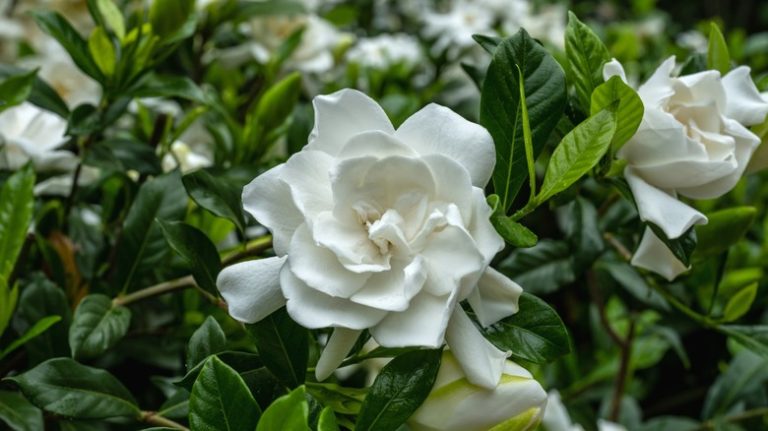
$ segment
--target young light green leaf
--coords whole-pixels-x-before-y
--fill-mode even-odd
[[[102,83],[103,75],[90,54],[87,42],[83,38],[62,15],[56,12],[48,11],[34,11],[33,16],[39,27],[59,42],[69,54],[74,62],[83,72],[97,81]]]
[[[309,411],[305,387],[301,385],[288,394],[281,397],[276,400],[267,408],[259,421],[256,431],[270,431],[274,430],[297,431],[309,431],[308,419]]]
[[[718,71],[724,76],[730,69],[730,56],[728,48],[723,35],[718,26],[713,21],[710,25],[710,29],[707,54],[707,67]]]
[[[88,39],[88,46],[91,56],[101,72],[107,77],[111,76],[115,73],[116,57],[116,52],[113,44],[103,27],[96,27],[91,33]]]
[[[38,431],[44,429],[43,415],[41,410],[34,406],[19,393],[10,391],[0,390],[0,420],[6,423],[13,431]]]
[[[18,338],[12,342],[0,352],[0,360],[1,360],[8,355],[34,338],[40,335],[53,325],[61,320],[61,316],[48,316],[38,321],[28,330]]]
[[[536,184],[535,163],[529,117],[527,108],[524,83],[524,78],[520,67],[516,64],[519,80],[520,106],[523,136],[524,145],[529,182],[530,194],[530,201],[532,201],[536,194]]]
[[[125,25],[123,16],[119,9],[113,0],[95,0],[97,9],[108,28],[112,30],[121,41],[125,36]]]
[[[491,216],[491,222],[496,230],[506,242],[515,247],[522,248],[527,248],[535,246],[538,241],[538,236],[520,223],[514,221],[509,217],[501,215]]]
[[[497,160],[493,175],[494,192],[499,195],[504,213],[509,208],[527,176],[525,148],[522,116],[520,106],[520,80],[517,67],[522,71],[524,90],[530,125],[534,160],[541,152],[549,136],[564,111],[566,100],[565,78],[561,67],[548,52],[522,29],[514,36],[503,41],[496,49],[484,81],[481,96],[480,123],[488,129],[495,143]]]
[[[609,148],[616,129],[615,115],[607,110],[603,110],[581,123],[567,135],[563,139],[554,151],[550,159],[540,193],[535,200],[540,204],[571,186],[598,163]]]
[[[247,329],[253,337],[262,360],[264,364],[282,383],[291,388],[297,387],[304,382],[308,360],[308,331],[293,321],[283,307],[259,322],[247,325]]]
[[[758,288],[758,283],[753,283],[740,290],[732,297],[728,301],[724,310],[723,317],[723,321],[728,322],[735,321],[747,313],[755,300]]]
[[[301,73],[295,72],[290,74],[266,90],[256,107],[255,116],[256,121],[260,124],[264,131],[269,131],[283,124],[293,110],[301,90]]]
[[[709,221],[706,225],[696,226],[696,233],[698,242],[694,255],[694,259],[703,259],[721,254],[742,239],[753,223],[757,215],[757,210],[753,207],[734,207],[706,214]]]
[[[606,46],[594,32],[577,18],[575,14],[570,11],[565,38],[565,48],[568,61],[568,68],[569,76],[575,87],[578,101],[583,112],[588,112],[592,93],[596,87],[603,82],[602,70],[604,63],[610,60],[610,54]]]
[[[520,311],[486,328],[481,329],[488,340],[502,350],[511,352],[513,358],[535,363],[546,363],[571,352],[570,339],[566,327],[555,310],[544,301],[524,291],[519,300]]]
[[[208,101],[202,89],[190,79],[185,77],[168,75],[161,75],[150,73],[126,91],[130,96],[138,98],[161,97],[177,97],[206,105]]]
[[[85,297],[80,303],[75,311],[73,319],[69,332],[69,340],[73,358],[92,358],[100,355],[116,344],[127,332],[130,325],[131,311],[126,306],[114,305],[112,299],[102,294],[92,294]]]
[[[616,129],[611,145],[611,154],[615,154],[635,134],[644,114],[644,106],[638,94],[617,76],[613,76],[609,80],[595,88],[591,97],[590,111],[592,116],[604,109],[614,109],[617,124]]]
[[[203,232],[193,226],[180,222],[165,222],[158,219],[157,221],[169,245],[186,263],[194,278],[200,287],[215,295],[217,295],[216,278],[221,269],[220,258],[215,246]]]
[[[226,337],[222,329],[219,324],[213,316],[208,316],[200,327],[192,334],[187,347],[187,370],[191,370],[211,355],[222,352],[226,346]]]
[[[241,187],[238,187],[223,178],[218,178],[203,170],[198,170],[183,176],[182,181],[187,192],[192,199],[200,206],[216,215],[227,219],[233,222],[240,232],[244,232],[245,226],[245,220],[242,208]]]
[[[329,407],[325,407],[321,412],[318,421],[317,431],[339,431],[340,429],[335,416],[333,409]]]
[[[13,269],[27,235],[27,231],[32,220],[34,201],[33,191],[35,182],[35,173],[31,165],[26,165],[7,179],[0,190],[0,277],[7,281]]]
[[[394,431],[403,424],[424,401],[429,394],[434,384],[440,366],[442,354],[441,349],[414,350],[395,358],[384,367],[374,381],[364,401],[360,411],[355,429],[359,431]]]
[[[18,285],[15,284],[12,288],[9,288],[8,284],[4,277],[0,275],[0,337],[4,333],[14,313],[14,311],[18,298]],[[0,355],[1,358],[4,355]]]
[[[30,95],[36,78],[37,70],[25,72],[7,77],[0,84],[0,112],[11,107],[18,105],[25,101]]]
[[[124,416],[139,417],[140,411],[136,402],[128,390],[112,375],[106,371],[82,365],[69,358],[54,358],[40,364],[28,371],[16,376],[5,378],[14,382],[20,387],[25,397],[38,407],[49,412],[62,416],[81,419],[99,419]]]
[[[189,419],[191,429],[202,431],[228,431],[255,430],[261,412],[259,407],[245,383],[238,373],[215,356],[211,356],[205,363],[193,386],[189,404]]]

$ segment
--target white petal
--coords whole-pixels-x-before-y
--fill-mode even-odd
[[[440,296],[451,292],[458,287],[464,286],[465,279],[474,286],[477,280],[481,276],[486,264],[483,257],[479,252],[471,236],[462,228],[452,225],[448,225],[438,232],[433,233],[428,240],[421,254],[426,260],[429,270],[429,278],[433,281],[439,278],[440,284],[430,283],[424,288],[431,293]],[[463,300],[470,292],[462,292],[458,300]],[[440,289],[435,292],[434,288]]]
[[[315,374],[318,381],[322,381],[329,377],[344,360],[356,342],[359,336],[362,331],[343,328],[335,328],[326,345],[320,357],[316,366]]]
[[[725,112],[727,116],[747,126],[758,124],[765,120],[766,114],[768,114],[768,103],[762,98],[750,76],[750,69],[745,66],[740,66],[726,74],[722,79],[722,83],[727,95],[727,99]]]
[[[738,166],[735,158],[731,156],[722,161],[696,160],[673,160],[669,162],[646,166],[632,166],[633,171],[640,174],[657,188],[672,190],[697,187],[731,175],[737,170]]]
[[[719,109],[712,110],[718,113],[725,108],[726,100],[726,95],[721,83],[720,72],[713,70],[708,70],[688,75],[682,76],[674,80],[673,86],[675,93],[670,102],[672,104],[689,104],[704,105],[712,103]]]
[[[272,232],[273,238],[273,246],[276,253],[281,256],[286,253],[292,236],[297,227],[304,222],[304,218],[291,198],[291,191],[287,184],[280,179],[284,165],[278,165],[259,176],[244,187],[242,195],[243,206],[253,217]]]
[[[289,187],[296,206],[303,214],[308,223],[321,212],[332,209],[333,199],[331,191],[330,172],[334,160],[324,152],[305,150],[293,155],[283,166],[280,176]]]
[[[542,419],[542,425],[549,431],[583,431],[583,429],[578,426],[573,424],[566,408],[562,402],[559,392],[556,390],[551,390],[549,393],[545,410]]]
[[[460,307],[456,307],[452,315],[446,331],[445,338],[448,345],[466,375],[469,382],[490,389],[495,388],[499,382],[508,355],[497,348],[487,340],[483,336]]]
[[[674,160],[695,160],[708,161],[709,157],[704,147],[699,143],[694,141],[687,136],[683,125],[670,114],[658,109],[646,109],[643,118],[637,132],[620,150],[618,154],[620,158],[627,159],[630,165],[637,167],[648,166],[665,163]]]
[[[348,298],[364,286],[370,275],[366,273],[357,273],[347,270],[339,261],[336,255],[328,249],[316,244],[311,235],[306,225],[301,225],[296,232],[291,242],[289,260],[291,269],[294,275],[312,288],[331,296],[343,298]]]
[[[477,249],[483,257],[486,264],[490,262],[496,254],[504,248],[504,241],[492,225],[490,219],[491,209],[487,203],[483,190],[476,187],[473,191],[473,212],[471,222],[467,225],[467,229],[477,245]]]
[[[448,108],[431,103],[407,119],[395,133],[395,136],[422,155],[435,154],[442,154],[455,160],[466,168],[470,175],[473,185],[482,188],[487,184],[492,174],[495,163],[495,151],[492,138],[486,129],[479,125],[468,121]]]
[[[654,234],[650,228],[646,227],[641,241],[631,260],[632,265],[649,270],[661,275],[665,278],[670,281],[674,280],[678,275],[688,270],[686,266],[678,260],[662,241]]]
[[[673,85],[673,80],[670,76],[675,66],[675,58],[673,55],[663,62],[649,79],[642,85],[638,88],[638,94],[642,100],[646,110],[651,109],[655,109],[661,106],[674,94]]]
[[[377,130],[390,134],[394,133],[394,129],[385,112],[376,102],[360,91],[348,89],[344,89],[328,95],[323,95],[315,97],[313,104],[315,112],[315,122],[306,149],[322,151],[334,156],[348,143],[351,137],[363,132]]]
[[[619,76],[624,83],[627,83],[627,80],[625,72],[620,62],[614,58],[612,60],[606,63],[603,67],[603,77],[605,81],[608,81],[611,77],[615,76]]]
[[[389,256],[383,256],[375,245],[369,238],[364,225],[355,220],[337,220],[332,212],[324,212],[317,217],[312,230],[312,239],[320,246],[335,254],[337,261],[334,266],[339,264],[353,273],[376,272],[390,270]]]
[[[416,157],[418,154],[408,146],[392,135],[381,131],[375,130],[373,131],[368,131],[352,136],[336,157],[338,159],[345,159],[361,157],[372,157],[381,158],[393,156]]]
[[[409,263],[393,260],[391,270],[374,274],[370,277],[362,288],[350,297],[353,302],[384,310],[400,312],[408,309],[412,298],[422,289],[427,277],[427,269],[422,256],[417,256]]]
[[[443,155],[435,154],[422,157],[429,167],[435,180],[437,188],[435,195],[436,199],[446,202],[454,203],[458,207],[462,214],[462,218],[468,222],[471,218],[471,211],[473,200],[473,188],[472,181],[467,170],[461,165],[454,160]]]
[[[234,319],[248,323],[254,323],[266,317],[284,305],[285,299],[280,288],[279,275],[287,257],[273,257],[239,263],[225,268],[220,272],[217,278],[217,287],[228,306],[228,312]]]
[[[346,299],[332,297],[312,288],[295,276],[291,270],[289,262],[282,270],[280,276],[280,284],[287,301],[286,307],[289,314],[296,322],[307,328],[312,329],[331,327],[340,327],[359,330],[369,328],[375,325],[386,315],[386,311],[356,304]]]
[[[484,328],[500,320],[516,313],[519,309],[518,300],[523,291],[522,287],[517,284],[504,275],[492,268],[488,267],[478,282],[477,287],[468,298],[469,303],[475,312],[479,322]]]
[[[423,346],[434,348],[440,347],[443,343],[447,325],[456,305],[456,295],[434,296],[426,293],[422,293],[413,298],[407,310],[400,312],[389,313],[381,322],[370,330],[376,342],[383,346],[390,347]]]
[[[635,174],[632,168],[626,168],[625,177],[629,184],[636,202],[641,219],[653,223],[662,229],[669,239],[674,239],[679,237],[695,224],[704,224],[708,221],[703,214],[687,205],[669,194],[649,184],[642,178]]]
[[[602,419],[598,419],[597,423],[598,431],[628,431],[623,425],[613,422],[607,421]]]

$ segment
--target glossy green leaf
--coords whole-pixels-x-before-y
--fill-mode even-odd
[[[565,285],[573,282],[576,276],[570,248],[566,242],[546,239],[540,241],[532,248],[514,251],[509,257],[500,263],[499,269],[505,274],[522,286],[526,291],[538,294],[550,293]]]
[[[0,351],[0,360],[17,349],[36,337],[42,334],[52,326],[61,320],[61,316],[49,316],[37,321],[32,327],[18,338],[14,340],[6,347]]]
[[[566,327],[555,310],[544,301],[524,291],[519,300],[519,312],[496,323],[486,328],[481,329],[488,340],[502,350],[511,352],[513,358],[535,363],[546,363],[571,352],[570,339]]]
[[[269,131],[279,126],[284,123],[293,110],[301,90],[301,73],[295,72],[290,74],[266,90],[256,106],[255,118],[264,131]]]
[[[490,217],[492,224],[496,230],[506,242],[515,247],[522,248],[527,248],[535,246],[538,241],[538,236],[520,223],[513,221],[510,217],[499,215]]]
[[[259,322],[247,325],[247,329],[253,337],[258,351],[264,364],[282,383],[291,388],[301,385],[305,380],[308,358],[308,349],[309,335],[307,330],[292,320],[285,309],[282,308]]]
[[[272,403],[264,412],[255,431],[270,431],[274,430],[297,431],[309,431],[308,419],[309,411],[308,403],[306,397],[306,390],[304,386],[300,386],[289,393],[279,398]]]
[[[32,220],[34,201],[33,191],[35,182],[35,173],[31,165],[26,165],[7,179],[0,190],[0,277],[7,281],[12,272],[27,235],[28,229]]]
[[[25,101],[30,95],[36,78],[37,70],[34,70],[5,78],[0,84],[0,112],[11,107],[18,105]]]
[[[185,261],[195,280],[200,287],[215,295],[217,295],[216,278],[221,268],[220,258],[215,246],[203,232],[193,226],[180,222],[165,222],[157,220],[168,243],[174,251],[178,255]]]
[[[103,27],[96,27],[92,32],[88,39],[88,46],[91,56],[101,72],[107,77],[113,76],[115,70],[116,62],[117,62],[115,49],[113,44]]]
[[[126,291],[135,286],[138,276],[149,270],[166,256],[168,248],[160,227],[155,219],[166,221],[178,220],[182,218],[186,210],[187,199],[180,181],[180,176],[178,170],[148,181],[142,185],[125,219],[120,246],[117,252],[117,260],[118,264],[115,276],[115,280],[122,291]]]
[[[442,353],[441,349],[414,350],[395,358],[382,368],[371,387],[364,401],[360,411],[355,430],[360,431],[395,431],[403,424],[424,401],[429,394],[434,384],[440,366]]]
[[[565,49],[568,62],[568,75],[576,90],[577,99],[582,111],[588,112],[592,93],[603,81],[603,65],[611,59],[610,53],[605,45],[595,33],[585,24],[580,21],[573,12],[569,12],[569,17],[565,35]]]
[[[566,103],[565,78],[560,66],[548,52],[522,29],[514,36],[503,41],[495,51],[484,82],[481,94],[480,123],[489,130],[496,146],[497,160],[493,175],[494,191],[499,195],[504,213],[510,206],[527,176],[522,116],[520,106],[520,87],[517,66],[522,70],[527,110],[529,115],[534,159],[541,153],[548,138],[562,114]]]
[[[80,364],[69,358],[53,358],[19,375],[6,378],[19,386],[25,397],[38,407],[49,412],[67,417],[82,419],[98,419],[124,416],[139,417],[140,411],[132,395],[116,378],[106,371]]]
[[[329,407],[325,407],[321,412],[318,421],[317,431],[339,431],[340,429],[335,416],[333,409]]]
[[[714,383],[709,389],[704,404],[702,416],[707,419],[727,413],[732,406],[751,393],[760,390],[762,385],[768,378],[768,368],[765,359],[749,350],[742,350],[736,354],[725,372],[717,378]]]
[[[591,96],[590,112],[592,116],[604,109],[612,109],[615,113],[617,126],[611,144],[611,154],[615,154],[624,144],[630,140],[637,130],[644,115],[644,105],[637,93],[617,76],[613,76],[607,81],[595,88]]]
[[[100,355],[115,345],[127,332],[130,326],[131,312],[127,307],[113,304],[112,299],[102,294],[92,294],[85,297],[80,303],[75,311],[72,323],[69,330],[69,340],[73,358],[92,358]]]
[[[208,316],[203,323],[192,335],[187,346],[187,370],[191,370],[211,355],[221,352],[226,348],[226,336],[219,324],[213,316]]]
[[[730,56],[728,46],[722,33],[717,25],[714,22],[710,23],[710,28],[707,55],[707,65],[708,69],[718,70],[723,76],[730,71]]]
[[[4,422],[12,431],[39,431],[44,429],[43,415],[41,410],[30,403],[19,393],[10,391],[0,390],[0,421]]]
[[[603,110],[581,123],[567,135],[563,139],[555,149],[550,159],[537,201],[542,203],[571,186],[597,164],[609,148],[616,128],[615,115],[609,111]]]
[[[524,77],[518,64],[517,67],[519,81],[520,103],[521,122],[522,126],[524,147],[527,167],[531,200],[532,200],[536,193],[536,183],[535,162],[535,158],[533,154],[533,148],[530,124],[530,120],[528,112],[524,84]]]
[[[756,325],[752,326],[738,325],[720,325],[716,328],[721,332],[731,337],[750,350],[768,360],[768,325]]]
[[[223,178],[216,177],[204,170],[198,170],[184,176],[182,180],[185,188],[189,195],[197,204],[216,215],[227,219],[233,222],[242,233],[246,227],[242,207],[241,188],[236,186],[230,182]]]
[[[176,97],[203,104],[207,103],[207,98],[201,88],[188,78],[184,77],[168,75],[159,75],[150,73],[127,92],[132,96],[138,98],[162,97],[167,98]]]
[[[123,39],[125,36],[125,26],[124,19],[120,10],[113,0],[95,0],[98,11],[107,27],[115,33],[119,39]]]
[[[586,269],[600,256],[605,248],[601,231],[597,225],[598,217],[597,210],[591,202],[581,197],[577,198],[561,209],[558,213],[560,223],[573,252],[573,261],[577,270]]]
[[[758,283],[753,283],[743,288],[728,300],[723,313],[723,320],[727,322],[735,321],[747,313],[755,300],[759,285]]]
[[[254,430],[261,414],[259,407],[245,383],[238,373],[215,356],[211,356],[205,363],[194,384],[190,398],[189,405],[190,412],[189,417],[191,429],[202,431],[229,431]]]
[[[47,83],[38,77],[33,80],[31,91],[27,100],[32,103],[44,109],[55,113],[64,118],[69,115],[69,110],[67,105],[54,89],[50,87]],[[10,65],[4,65],[0,64],[0,78],[6,79],[10,77],[28,73],[31,71]]]
[[[495,36],[491,36],[476,34],[471,37],[485,50],[485,51],[492,55],[493,55],[497,47],[503,42],[502,38]]]
[[[753,207],[736,207],[722,210],[707,214],[708,222],[706,225],[697,225],[695,229],[697,238],[697,243],[694,255],[694,259],[702,259],[719,255],[742,239],[753,223],[757,215],[757,210]]]
[[[235,370],[246,379],[247,376],[253,374],[258,370],[264,368],[262,363],[258,354],[246,352],[234,351],[220,351],[215,354],[220,360]],[[189,369],[187,373],[181,380],[174,382],[174,385],[184,388],[191,391],[194,383],[202,369],[204,361],[196,364],[193,368]]]
[[[2,336],[10,321],[15,309],[18,298],[18,285],[14,284],[14,287],[9,287],[5,278],[0,275],[0,336]]]
[[[97,81],[101,82],[103,77],[101,72],[90,54],[87,42],[85,40],[63,16],[56,12],[48,11],[35,11],[32,14],[39,27],[59,42],[62,46],[69,54],[74,62],[83,72]]]
[[[51,357],[70,356],[70,350],[68,344],[68,331],[72,318],[72,313],[63,289],[60,288],[42,276],[36,275],[27,281],[20,295],[18,307],[14,321],[14,328],[17,333],[27,333],[36,325],[47,316],[58,315],[62,320],[38,336],[29,340],[24,346],[32,365],[39,363]]]

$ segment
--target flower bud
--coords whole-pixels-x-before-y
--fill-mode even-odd
[[[469,383],[453,355],[448,350],[443,354],[442,363],[434,387],[426,400],[409,420],[408,424],[413,431],[487,431],[522,431],[535,429],[539,422],[547,400],[547,394],[542,387],[527,370],[509,360],[505,364],[502,377],[496,388],[491,390]]]

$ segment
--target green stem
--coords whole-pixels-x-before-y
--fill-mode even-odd
[[[193,277],[190,275],[187,276],[161,283],[126,295],[119,296],[113,299],[113,306],[127,305],[132,303],[152,297],[196,286]]]
[[[232,251],[228,253],[224,253],[224,256],[222,260],[222,266],[228,266],[248,257],[257,256],[272,247],[272,235],[266,235],[250,241],[246,244],[244,249]]]
[[[189,431],[189,428],[172,420],[167,418],[160,415],[156,412],[148,411],[142,411],[139,420],[150,425],[161,427],[165,427],[174,429],[181,430]]]
[[[737,422],[754,418],[764,416],[768,416],[768,407],[761,407],[755,409],[749,410],[736,414],[722,418],[721,421],[728,422]],[[695,430],[697,431],[702,430],[712,430],[717,429],[717,423],[713,420],[709,420],[702,423],[700,427]]]

